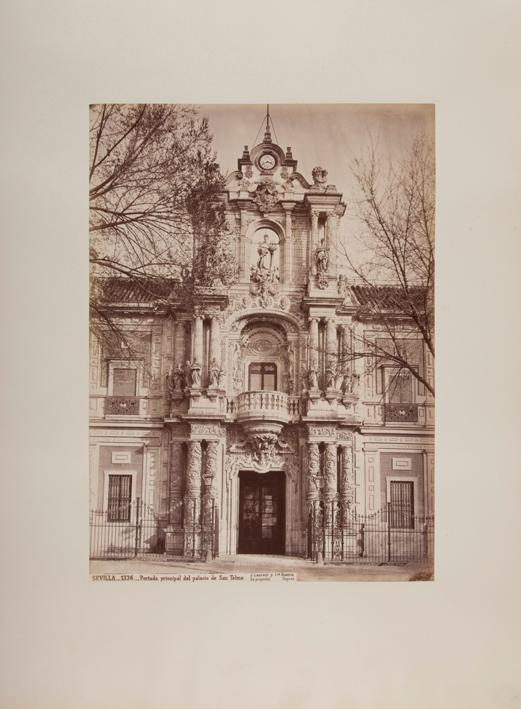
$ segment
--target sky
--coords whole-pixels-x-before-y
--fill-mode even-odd
[[[434,104],[271,104],[270,115],[273,126],[272,139],[284,150],[291,145],[294,160],[298,161],[297,170],[311,183],[311,170],[318,165],[328,170],[328,183],[336,185],[348,207],[340,228],[340,238],[350,249],[352,256],[362,248],[355,243],[356,220],[350,218],[350,201],[355,198],[354,184],[350,172],[351,161],[365,152],[372,140],[382,158],[396,160],[405,155],[412,139],[420,132],[434,139]],[[208,118],[214,145],[222,172],[226,174],[237,169],[237,159],[241,157],[244,145],[251,147],[261,142],[264,134],[265,104],[216,104],[198,106],[200,113]]]
[[[270,114],[274,129],[271,137],[285,150],[287,146],[292,146],[293,156],[298,162],[298,170],[311,182],[311,171],[317,164],[327,169],[329,182],[336,185],[349,198],[350,185],[349,168],[350,160],[361,152],[369,143],[371,137],[384,154],[395,157],[404,151],[414,135],[422,131],[433,136],[434,128],[434,107],[430,104],[270,104]],[[247,144],[251,148],[262,141],[264,129],[258,132],[266,114],[266,105],[230,105],[222,104],[199,106],[200,113],[208,118],[222,172],[237,170],[237,160],[242,154],[243,146]]]

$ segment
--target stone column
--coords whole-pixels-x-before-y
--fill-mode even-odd
[[[184,551],[185,555],[193,558],[199,555],[200,551],[200,534],[201,480],[201,467],[202,453],[200,441],[188,441],[188,453],[186,483],[186,491],[184,499],[184,534],[185,538]]]
[[[194,327],[193,334],[192,362],[192,366],[196,360],[200,367],[202,367],[203,351],[203,321],[202,316],[198,315],[194,317],[193,326]]]
[[[215,483],[217,468],[218,441],[209,441],[207,444],[205,464],[205,469],[203,473],[202,516],[202,547],[203,557],[207,558],[213,556],[213,546],[212,542],[214,522],[216,511],[214,505],[216,496]]]
[[[311,212],[311,231],[309,243],[308,265],[309,269],[312,273],[315,273],[316,269],[314,258],[314,250],[318,242],[318,227],[319,211],[314,209]]]
[[[325,388],[335,389],[335,381],[337,358],[337,348],[338,350],[336,323],[334,319],[328,318],[326,326],[326,381],[324,387]],[[333,380],[332,382],[330,381],[331,375]]]
[[[238,258],[239,272],[239,277],[241,281],[246,277],[247,273],[246,254],[246,237],[245,233],[246,229],[246,213],[244,209],[240,208],[240,225],[239,248]]]
[[[339,217],[335,212],[327,214],[327,244],[329,248],[330,266],[329,270],[331,274],[336,275],[338,260],[338,235]]]
[[[169,523],[166,529],[165,540],[165,550],[167,554],[173,554],[182,555],[184,546],[184,535],[182,527],[183,512],[182,505],[182,464],[183,458],[182,445],[181,441],[176,440],[171,442],[171,451],[169,467],[170,471],[169,476]]]
[[[310,366],[314,363],[316,363],[318,368],[319,355],[318,348],[318,318],[312,316],[309,320],[309,356],[308,361]]]
[[[285,231],[284,254],[284,280],[286,284],[291,284],[293,281],[293,273],[294,267],[292,254],[293,250],[292,241],[292,214],[293,204],[284,204],[283,205],[285,212]]]
[[[210,362],[214,357],[219,365],[221,365],[221,352],[220,329],[220,325],[219,320],[217,316],[213,316],[211,319],[210,332]]]

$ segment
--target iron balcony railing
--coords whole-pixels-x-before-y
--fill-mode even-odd
[[[140,400],[138,397],[118,396],[113,396],[111,397],[106,397],[105,402],[105,415],[140,415],[139,406]]]
[[[386,422],[409,422],[414,423],[418,422],[418,404],[404,403],[386,403],[384,406],[384,418]]]

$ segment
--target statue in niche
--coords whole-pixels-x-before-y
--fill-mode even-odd
[[[336,368],[334,364],[330,363],[326,369],[326,389],[334,389],[336,382]]]
[[[351,393],[352,384],[352,380],[351,375],[348,369],[345,369],[347,370],[343,373],[342,378],[341,391],[344,393]]]
[[[185,381],[186,387],[190,387],[192,384],[191,368],[191,364],[190,360],[186,360],[185,371]]]
[[[209,387],[218,387],[220,381],[221,369],[217,362],[216,358],[214,356],[210,362],[209,373]]]
[[[182,390],[184,382],[184,372],[181,365],[178,361],[172,374],[173,386],[173,390],[178,391]]]
[[[250,293],[253,295],[260,295],[265,301],[268,296],[274,296],[278,290],[279,276],[279,271],[274,262],[274,256],[279,247],[277,243],[269,241],[269,234],[265,233],[262,242],[258,245],[257,250],[258,258],[255,266],[251,266],[250,279]]]
[[[167,373],[166,378],[166,386],[167,392],[171,395],[173,391],[174,387],[173,382],[173,371],[172,369]]]
[[[196,357],[190,367],[191,375],[191,383],[192,387],[200,387],[201,383],[201,366],[198,362]]]
[[[264,270],[272,271],[273,255],[278,248],[278,244],[272,243],[269,242],[269,234],[265,232],[263,240],[259,245],[257,249],[259,256],[257,263],[257,270]]]
[[[315,257],[316,261],[317,273],[320,274],[326,274],[328,270],[329,260],[329,250],[325,246],[325,241],[322,237],[319,248],[317,249]]]
[[[316,361],[313,361],[310,367],[308,374],[308,383],[310,389],[318,389],[318,366]]]

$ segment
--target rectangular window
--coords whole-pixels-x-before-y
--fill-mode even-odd
[[[113,396],[136,396],[137,378],[137,370],[129,368],[115,368],[113,371]]]
[[[276,391],[277,383],[277,372],[276,365],[272,363],[252,363],[249,367],[249,391],[260,391],[264,390],[271,391]]]
[[[132,477],[133,476],[129,475],[110,474],[109,477],[108,502],[108,516],[107,518],[109,522],[130,522]]]
[[[412,481],[390,481],[390,513],[391,527],[401,529],[410,529],[414,528],[414,485]]]
[[[387,368],[387,384],[386,388],[387,392],[387,402],[396,404],[413,403],[413,398],[412,375],[408,370],[400,370],[396,368]]]

